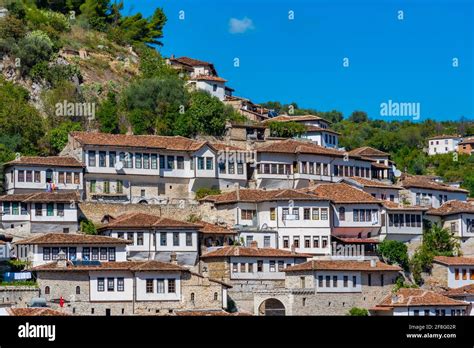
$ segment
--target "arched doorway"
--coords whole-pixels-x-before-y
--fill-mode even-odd
[[[259,307],[259,311],[258,311],[260,316],[284,316],[285,314],[285,308],[282,302],[276,299],[272,298],[264,301],[263,301]]]

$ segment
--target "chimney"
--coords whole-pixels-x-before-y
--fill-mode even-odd
[[[395,294],[393,294],[391,298],[391,304],[397,304],[399,300],[399,297]]]
[[[175,265],[179,264],[178,263],[177,259],[177,255],[176,252],[172,251],[174,252],[171,252],[170,257],[170,263],[174,264]]]
[[[376,266],[376,260],[375,259],[371,259],[370,262],[370,266],[371,268],[375,268]]]
[[[58,254],[57,267],[60,268],[66,268],[67,266],[66,254],[65,253],[62,249]]]
[[[256,249],[258,248],[258,242],[254,240],[255,241],[253,241],[250,243],[250,247]]]

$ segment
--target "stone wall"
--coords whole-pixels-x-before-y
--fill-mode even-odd
[[[31,299],[35,297],[39,297],[39,290],[37,287],[29,286],[0,286],[0,307],[5,306],[25,307],[29,304]]]
[[[433,263],[432,267],[431,272],[430,274],[425,274],[424,281],[425,281],[425,285],[429,286],[431,288],[437,288],[441,287],[446,288],[448,287],[448,267],[445,266],[437,263]]]

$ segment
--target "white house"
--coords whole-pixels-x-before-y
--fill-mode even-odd
[[[458,288],[468,285],[474,285],[474,257],[457,257],[435,256],[433,262],[432,276],[436,277],[440,283],[441,287]]]
[[[58,191],[62,192],[75,191],[82,193],[83,187],[83,164],[73,157],[63,156],[35,157],[23,156],[13,161],[7,162],[4,168],[4,177],[5,190],[7,194],[26,193],[31,193],[49,191]]]
[[[428,138],[428,155],[444,154],[453,152],[457,152],[458,145],[462,138],[458,135],[442,135],[438,136]]]
[[[388,181],[392,179],[394,175],[394,168],[393,163],[390,159],[390,154],[369,146],[352,149],[349,153],[351,155],[356,155],[371,159],[375,161],[372,177],[377,179],[384,180]]]
[[[409,288],[401,288],[395,293],[389,295],[373,308],[371,310],[372,315],[414,316],[462,316],[466,315],[469,306],[468,302],[456,300],[430,290]]]
[[[268,125],[273,122],[280,122],[285,123],[290,122],[294,122],[305,126],[306,130],[300,137],[312,141],[314,144],[329,148],[338,148],[338,138],[340,134],[329,128],[330,122],[316,115],[296,115],[292,116],[288,115],[280,115],[268,119],[264,121],[264,124]]]
[[[69,141],[62,153],[75,157],[85,165],[86,199],[95,201],[145,203],[166,203],[172,200],[192,199],[196,190],[202,187],[212,187],[224,190],[232,187],[236,184],[245,185],[247,180],[247,166],[240,155],[243,150],[236,147],[199,141],[177,136],[132,135],[76,132],[69,134]]]
[[[382,216],[382,224],[381,239],[395,240],[404,242],[421,241],[423,234],[423,219],[428,208],[420,206],[402,205],[404,204],[387,201],[383,203],[384,209]]]
[[[78,264],[86,264],[99,261],[106,262],[119,262],[127,260],[127,252],[126,247],[132,241],[104,236],[77,234],[48,233],[14,242],[15,251],[18,259],[31,262],[31,268],[56,261],[60,258],[59,253],[63,252],[66,260]]]
[[[79,229],[78,222],[78,208],[79,194],[76,192],[38,192],[40,193],[18,194],[11,194],[0,196],[0,202],[2,205],[2,213],[0,217],[1,226],[4,230],[8,230],[17,237],[23,236],[24,237],[32,233],[61,232],[75,232]]]
[[[0,261],[2,261],[10,259],[10,250],[11,246],[10,243],[2,240],[0,240]]]
[[[339,182],[343,182],[349,184],[353,186],[361,189],[366,192],[370,194],[375,198],[385,201],[389,201],[399,203],[399,192],[401,189],[400,187],[377,180],[373,180],[359,177],[349,177],[347,178],[341,178]]]
[[[325,255],[330,254],[331,221],[330,212],[330,203],[328,199],[320,198],[294,190],[268,190],[240,189],[235,191],[231,191],[217,195],[208,196],[202,199],[200,203],[209,205],[215,217],[226,221],[234,227],[238,233],[238,237],[248,246],[254,241],[264,248],[268,247],[299,252],[309,254]]]
[[[474,284],[470,284],[472,285],[466,285],[459,288],[450,289],[443,293],[443,295],[444,295],[451,298],[469,303],[469,305],[467,311],[468,315],[473,316],[474,316]]]
[[[112,237],[130,241],[133,243],[127,247],[129,259],[140,260],[149,259],[162,261],[169,260],[172,253],[176,254],[179,263],[185,265],[195,265],[197,261],[198,253],[200,249],[199,242],[199,230],[202,226],[197,224],[165,218],[149,214],[141,213],[129,213],[111,219],[98,229],[99,233]]]
[[[400,191],[401,200],[414,205],[431,207],[436,208],[440,207],[442,204],[450,200],[466,201],[469,193],[469,191],[458,187],[452,186],[436,181],[431,178],[425,176],[403,175],[398,183],[404,190]]]

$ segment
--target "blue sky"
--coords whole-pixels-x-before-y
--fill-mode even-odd
[[[246,97],[258,102],[277,100],[283,103],[295,102],[301,107],[325,111],[335,109],[342,111],[346,117],[354,110],[365,110],[371,118],[393,119],[394,116],[380,116],[380,104],[388,101],[420,103],[421,119],[455,120],[463,116],[474,120],[474,0],[413,0],[405,1],[383,0],[231,0],[221,1],[199,0],[125,0],[124,15],[140,12],[145,16],[151,15],[156,7],[163,8],[168,19],[164,32],[163,47],[158,49],[164,55],[186,56],[212,62],[220,75],[228,80],[228,85],[235,89],[235,95]],[[343,58],[349,58],[349,67],[343,67]],[[240,67],[234,67],[234,58],[240,59]],[[458,67],[453,67],[453,58],[458,58]],[[289,11],[293,11],[295,19],[289,20]],[[185,20],[179,19],[180,11],[184,11]],[[403,11],[403,20],[398,19],[399,11]]]

